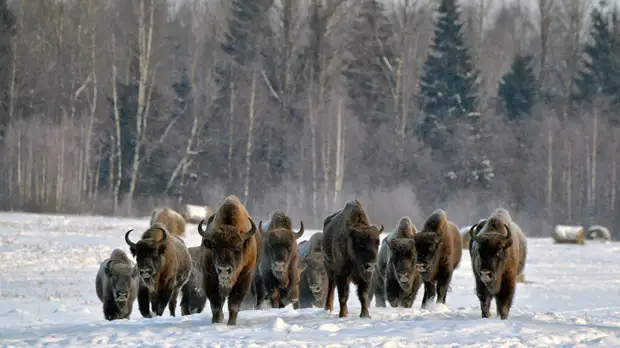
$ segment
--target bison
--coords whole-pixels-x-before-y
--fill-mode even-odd
[[[402,217],[399,221],[397,228],[384,239],[380,247],[376,272],[374,276],[374,283],[373,287],[376,298],[376,303],[377,307],[386,307],[385,301],[386,297],[392,307],[397,307],[410,308],[421,285],[421,277],[416,268],[417,255],[415,241],[416,229],[409,217]]]
[[[437,295],[437,303],[445,304],[447,292],[451,281],[454,270],[458,267],[462,254],[462,246],[461,237],[457,226],[447,219],[446,213],[441,209],[437,209],[427,219],[420,233],[417,233],[415,237],[417,256],[416,268],[420,274],[424,283],[424,295],[422,303],[422,308],[426,308],[427,303]]]
[[[162,223],[170,234],[181,237],[185,235],[186,222],[183,216],[177,212],[167,207],[162,208],[164,209],[156,209],[152,212],[150,221],[150,225],[153,226],[157,222]]]
[[[203,288],[203,275],[200,268],[201,252],[201,247],[199,246],[187,248],[192,258],[192,267],[189,279],[181,289],[181,313],[183,316],[202,312],[206,303],[206,294]]]
[[[260,240],[260,233],[256,233],[258,229],[244,207],[235,195],[227,196],[215,213],[208,219],[206,229],[202,227],[204,220],[198,225],[198,230],[202,238],[202,248],[201,267],[203,274],[203,285],[212,310],[212,323],[223,323],[223,303],[227,298],[229,314],[228,325],[236,325],[237,318],[241,303],[250,291],[258,257],[258,244]]]
[[[259,224],[259,229],[261,236],[261,242],[259,248],[260,256],[255,276],[256,295],[258,308],[265,299],[269,298],[273,308],[283,308],[291,301],[295,309],[299,309],[299,277],[297,240],[304,235],[303,221],[300,222],[300,229],[297,233],[292,231],[292,221],[286,214],[280,211],[275,211],[271,215],[263,231],[262,220]]]
[[[498,316],[503,320],[507,320],[515,292],[517,278],[522,275],[525,266],[527,251],[526,239],[520,227],[512,219],[509,212],[503,208],[498,208],[483,223],[481,228],[478,223],[470,228],[471,239],[470,250],[470,255],[476,286],[476,293],[480,303],[483,318],[491,318],[490,307],[492,297],[495,298]]]
[[[141,314],[146,318],[154,317],[153,313],[158,316],[162,315],[167,304],[171,316],[175,316],[176,305],[179,292],[190,276],[192,265],[191,257],[185,243],[178,237],[171,234],[163,223],[157,222],[142,234],[141,238],[136,244],[129,239],[129,235],[134,229],[130,230],[125,234],[125,241],[129,245],[132,255],[136,258],[140,279],[138,294],[138,304]]]
[[[300,274],[299,289],[300,296],[299,303],[301,308],[324,307],[328,284],[328,279],[325,267],[325,259],[323,249],[323,232],[317,232],[307,241],[303,241],[299,243],[298,248],[299,262],[298,266]]]
[[[103,261],[100,266],[96,276],[96,291],[98,298],[103,302],[103,311],[105,319],[109,320],[122,319],[129,319],[131,314],[134,302],[137,296],[138,288],[138,271],[135,265],[123,251],[119,249],[114,249],[109,258]]]
[[[337,285],[340,305],[339,318],[348,316],[347,302],[349,295],[349,285],[351,281],[357,285],[357,294],[361,304],[360,318],[370,318],[368,309],[369,301],[369,289],[372,284],[373,276],[376,267],[380,236],[384,229],[382,224],[380,229],[370,223],[368,218],[360,201],[353,200],[346,203],[342,209],[325,218],[324,225],[323,247],[325,254],[325,264],[328,275],[328,288],[325,306],[325,310],[333,311],[334,289]]]

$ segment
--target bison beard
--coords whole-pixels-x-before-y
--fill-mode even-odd
[[[348,316],[347,302],[349,294],[349,284],[352,280],[357,286],[357,294],[361,304],[360,318],[370,318],[368,309],[369,299],[369,291],[376,265],[380,236],[383,231],[384,227],[378,228],[370,224],[362,206],[358,199],[347,203],[343,209],[327,217],[324,222],[323,248],[325,252],[326,267],[328,274],[328,287],[325,310],[333,311],[334,290],[337,285],[340,305],[339,318]]]

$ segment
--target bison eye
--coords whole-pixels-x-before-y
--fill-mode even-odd
[[[242,246],[240,245],[236,245],[235,247],[235,251],[240,252],[242,250]]]
[[[375,244],[377,247],[380,245],[380,241],[378,240],[377,241],[376,239]]]

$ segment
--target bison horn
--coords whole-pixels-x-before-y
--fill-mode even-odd
[[[475,224],[471,226],[469,232],[470,237],[475,240],[476,235],[475,237],[474,233],[477,226],[477,224]]]
[[[205,219],[204,219],[200,221],[197,227],[198,228],[198,232],[200,236],[204,237],[206,230],[202,228],[202,226],[205,221]]]
[[[506,229],[506,239],[511,239],[511,232],[507,224],[504,224],[504,225]]]
[[[300,221],[300,226],[301,224],[300,230],[296,233],[295,234],[295,238],[298,239],[304,234],[304,226],[303,221]]]
[[[243,239],[246,240],[247,240],[253,236],[257,230],[257,228],[254,222],[250,217],[249,220],[251,224],[251,229],[247,232],[244,234]]]
[[[259,221],[259,225],[258,228],[260,233],[263,234],[264,232],[264,230],[262,226],[262,221],[263,220]]]
[[[128,245],[132,248],[135,248],[136,246],[136,244],[131,241],[128,236],[133,230],[134,229],[130,229],[130,230],[126,232],[125,236],[125,240]]]
[[[379,234],[383,233],[384,229],[384,225],[383,224],[379,225],[381,226],[379,230]]]

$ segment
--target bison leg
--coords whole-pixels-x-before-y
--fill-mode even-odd
[[[245,274],[241,274],[232,290],[228,298],[228,304],[229,316],[228,325],[236,325],[239,309],[242,302],[247,293],[251,292],[252,278],[252,272],[246,272]]]
[[[253,284],[254,282],[253,287],[255,288],[256,296],[256,308],[260,309],[264,309],[262,305],[265,300],[267,295],[263,280],[260,274],[257,272],[254,277]]]
[[[279,290],[277,289],[272,289],[274,290],[270,290],[270,295],[271,307],[274,308],[279,308],[280,294]]]
[[[335,289],[334,274],[330,272],[328,275],[328,285],[325,304],[324,309],[329,311],[330,313],[333,312],[334,292]]]
[[[151,312],[151,304],[149,292],[148,288],[141,286],[138,291],[138,304],[139,310],[141,314],[144,318],[151,318],[155,315]]]
[[[424,309],[427,307],[427,303],[433,299],[436,295],[436,286],[434,283],[430,282],[424,282],[424,295],[421,308]]]
[[[340,309],[339,316],[340,318],[349,316],[348,315],[347,301],[349,296],[349,284],[348,277],[342,276],[337,279],[337,287],[339,299]]]
[[[376,298],[375,303],[376,307],[386,307],[386,287],[380,276],[379,276],[377,270],[373,278],[373,291]]]
[[[120,312],[116,304],[112,298],[109,298],[103,305],[103,311],[105,319],[110,321],[113,320],[117,319],[119,316]]]
[[[437,281],[437,303],[441,303],[444,304],[446,303],[446,299],[448,288],[451,282],[452,276],[452,272],[446,272],[442,275],[441,275]]]
[[[360,318],[371,318],[368,310],[369,304],[369,284],[364,282],[360,282],[357,287],[357,292],[358,298],[361,304],[361,307]],[[348,288],[348,283],[347,285],[347,290]]]
[[[171,316],[173,317],[177,316],[175,314],[177,304],[177,300],[179,292],[178,290],[176,291],[174,291],[171,296],[168,304],[169,310]]]
[[[490,308],[492,296],[486,287],[480,280],[476,279],[476,293],[480,303],[481,308],[481,312],[482,318],[491,318],[490,312]]]
[[[502,320],[506,320],[508,317],[510,309],[512,304],[515,291],[515,287],[514,282],[512,285],[508,280],[504,280],[499,293],[495,297],[498,317],[499,315]]]
[[[173,296],[173,291],[170,289],[166,288],[161,290],[160,291],[157,295],[156,301],[155,301],[153,310],[157,316],[159,316],[163,315],[164,310],[171,300],[172,294]],[[175,304],[176,306],[176,302],[175,300]]]

